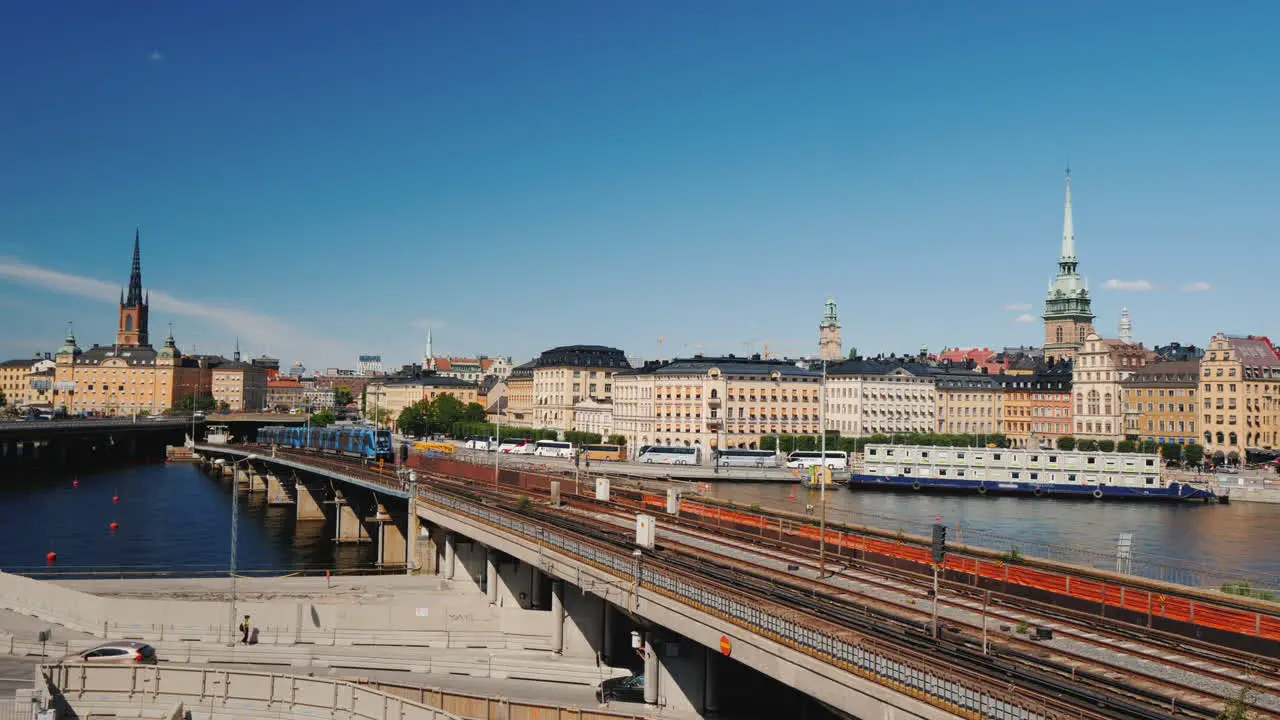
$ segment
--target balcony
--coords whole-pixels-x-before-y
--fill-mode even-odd
[[[717,397],[711,397],[707,399],[707,403],[708,407],[713,408],[720,408],[722,403],[721,399]]]

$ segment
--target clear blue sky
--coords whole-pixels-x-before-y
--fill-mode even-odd
[[[245,350],[317,366],[352,366],[357,352],[382,353],[390,364],[418,359],[425,326],[434,326],[437,352],[509,354],[521,360],[558,343],[600,343],[652,358],[660,335],[668,357],[687,343],[728,343],[706,351],[740,352],[753,339],[811,354],[825,297],[839,300],[846,344],[865,352],[1038,342],[1041,307],[1060,244],[1063,167],[1072,163],[1078,252],[1102,330],[1114,335],[1120,306],[1129,306],[1139,340],[1204,343],[1215,330],[1275,334],[1272,270],[1280,265],[1273,173],[1280,162],[1278,5],[1271,3],[1129,2],[589,2],[115,2],[3,3],[0,15],[0,355],[55,349],[70,319],[83,345],[112,341],[115,289],[126,281],[134,227],[142,227],[145,284],[157,293],[152,329],[158,343],[171,321],[181,348],[229,353],[237,332]],[[1150,283],[1146,291],[1105,290],[1108,280]]]

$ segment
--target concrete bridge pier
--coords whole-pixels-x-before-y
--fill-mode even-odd
[[[378,504],[375,516],[370,519],[370,524],[377,527],[377,564],[382,565],[394,565],[405,564],[407,560],[407,547],[406,534],[403,528],[397,525],[391,514],[383,504]]]
[[[564,634],[565,618],[563,581],[555,580],[551,584],[551,618],[552,626],[551,651],[557,654],[562,654],[564,650]]]
[[[265,475],[266,479],[266,485],[267,501],[268,505],[280,506],[283,505],[291,505],[296,502],[286,489],[284,484],[276,473],[267,471]]]
[[[443,566],[445,579],[450,580],[454,579],[456,563],[457,537],[455,533],[450,532],[446,532],[445,537],[444,560]]]
[[[711,648],[704,648],[705,659],[704,676],[703,702],[702,715],[719,713],[720,709],[718,681],[724,659],[718,651]]]
[[[296,518],[297,522],[320,521],[325,520],[325,512],[323,506],[325,495],[325,486],[317,483],[310,483],[294,474],[294,499],[296,507]]]
[[[498,603],[498,554],[496,550],[491,549],[487,549],[486,554],[486,576],[485,588],[489,604],[493,605]]]
[[[347,497],[340,491],[335,491],[335,497],[331,502],[335,507],[335,515],[334,520],[335,528],[334,541],[338,543],[353,543],[368,542],[372,539],[369,535],[355,506],[353,499]]]
[[[659,665],[657,652],[654,646],[656,641],[655,634],[651,631],[645,631],[643,638],[644,666],[645,679],[643,700],[646,704],[657,705],[659,698],[659,684],[661,680],[659,673]]]

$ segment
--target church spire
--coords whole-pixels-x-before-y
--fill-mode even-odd
[[[130,306],[136,306],[144,303],[142,288],[140,260],[140,233],[136,228],[135,233],[135,242],[133,250],[132,262],[130,278],[126,300],[124,304]]]
[[[1066,170],[1064,216],[1061,262],[1070,262],[1074,263],[1076,259],[1073,224],[1072,209],[1070,168],[1069,164]]]

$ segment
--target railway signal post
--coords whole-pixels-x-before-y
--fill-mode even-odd
[[[947,527],[942,524],[934,524],[932,528],[931,549],[931,557],[933,568],[933,590],[932,615],[932,632],[935,638],[940,637],[938,625],[938,610],[939,576],[940,568],[945,558],[946,548],[946,539]]]

